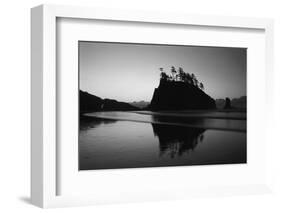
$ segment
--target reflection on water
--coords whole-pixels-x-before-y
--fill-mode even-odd
[[[79,125],[80,127],[80,131],[87,130],[94,128],[103,124],[109,124],[117,122],[116,120],[104,119],[94,118],[86,116],[81,116]]]
[[[203,141],[204,137],[204,133],[205,129],[199,128],[188,128],[180,126],[162,125],[160,125],[152,124],[153,131],[154,133],[158,138],[159,142],[159,146],[160,156],[167,154],[173,159],[176,155],[180,156],[190,151],[194,150],[198,143]]]
[[[90,117],[83,117],[80,121],[79,146],[79,170],[125,168],[152,167],[167,166],[194,165],[219,164],[240,163],[246,163],[246,132],[224,131],[189,127],[171,124],[160,124],[131,121],[122,121],[105,119]]]

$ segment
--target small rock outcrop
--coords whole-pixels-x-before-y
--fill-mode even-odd
[[[242,96],[238,98],[234,98],[230,100],[230,105],[232,109],[246,110],[245,109],[247,108],[247,96]],[[229,104],[226,104],[226,99],[216,99],[216,105],[218,109],[224,109],[225,107],[229,107]]]
[[[230,98],[227,97],[225,100],[225,104],[224,109],[231,109],[232,107],[231,106],[231,102]]]

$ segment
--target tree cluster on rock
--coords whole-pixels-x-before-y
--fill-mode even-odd
[[[184,71],[182,67],[179,67],[177,70],[173,65],[170,70],[171,74],[170,75],[165,72],[163,68],[159,68],[160,72],[160,77],[161,81],[173,81],[182,82],[193,85],[202,90],[204,90],[204,86],[202,82],[199,82],[197,78],[194,73],[192,73],[184,72]]]

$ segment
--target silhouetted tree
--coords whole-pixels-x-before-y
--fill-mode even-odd
[[[202,89],[200,90],[204,90],[204,86],[203,83],[198,81],[197,78],[194,73],[190,74],[188,72],[184,72],[183,68],[181,67],[178,68],[178,71],[173,65],[171,68],[171,75],[169,75],[165,73],[163,68],[159,68],[160,72],[161,72],[160,75],[161,80],[168,81],[179,81],[196,86],[196,87]]]
[[[195,75],[196,74],[194,74],[192,73],[191,77],[192,75],[193,84],[194,86],[199,87],[198,85],[198,81]]]
[[[193,80],[190,74],[188,73],[186,73],[185,76],[185,82],[190,83],[188,84],[193,84]]]
[[[161,79],[164,81],[168,81],[169,77],[165,72],[161,72],[160,75]]]
[[[199,85],[200,89],[204,90],[204,86],[202,82],[201,81]]]
[[[180,80],[185,83],[187,83],[186,74],[184,71],[181,75],[181,79]]]
[[[184,72],[182,67],[179,67],[178,72],[179,80],[184,82],[185,72]]]
[[[199,88],[199,84],[198,86],[199,81],[195,78],[194,80],[195,82],[195,86]]]
[[[168,75],[168,81],[173,81],[173,77],[170,75]]]
[[[171,67],[172,79],[175,80],[175,76],[177,72],[174,66]]]
[[[196,85],[196,77],[194,73],[192,73],[191,76],[192,83],[195,87]]]

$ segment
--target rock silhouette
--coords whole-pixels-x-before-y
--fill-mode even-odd
[[[80,90],[79,92],[79,96],[80,112],[87,112],[94,111],[98,111],[100,110],[103,103],[103,99],[101,99],[101,98],[83,91]]]
[[[231,99],[231,108],[234,109],[232,108],[239,109],[246,109],[247,107],[247,96],[242,96],[239,98],[235,98]],[[224,109],[225,103],[226,103],[225,99],[216,99],[216,105],[218,109]]]
[[[159,140],[160,157],[161,156],[167,154],[172,158],[176,157],[177,156],[181,156],[186,153],[195,149],[199,142],[202,142],[203,140],[205,129],[201,128],[196,128],[184,127],[180,126],[166,125],[152,124],[153,131],[156,137],[157,136]]]
[[[227,97],[225,100],[225,104],[224,109],[231,109],[232,108],[231,105],[231,100]]]
[[[120,111],[124,111],[136,110],[140,109],[136,107],[129,104],[125,102],[121,102],[111,99],[104,99],[103,101],[102,110],[105,111],[113,111],[111,110]]]
[[[246,96],[242,96],[239,98],[233,98],[231,101],[231,106],[237,108],[242,108],[246,109],[247,107],[247,98]]]
[[[199,109],[216,109],[216,104],[214,99],[213,99],[202,90],[194,85],[179,81],[168,81],[161,79],[158,88],[155,88],[153,96],[150,104],[149,109],[154,111],[161,110],[178,110]]]
[[[120,102],[115,100],[109,99],[103,99],[101,98],[86,92],[80,90],[79,94],[80,104],[80,113],[90,112],[97,111],[113,111],[111,110],[120,111],[124,111],[137,110],[140,109],[136,107],[124,102]]]
[[[150,103],[151,102],[143,101],[135,101],[133,102],[129,102],[130,105],[131,103],[131,105],[139,108],[142,109],[146,108]]]

